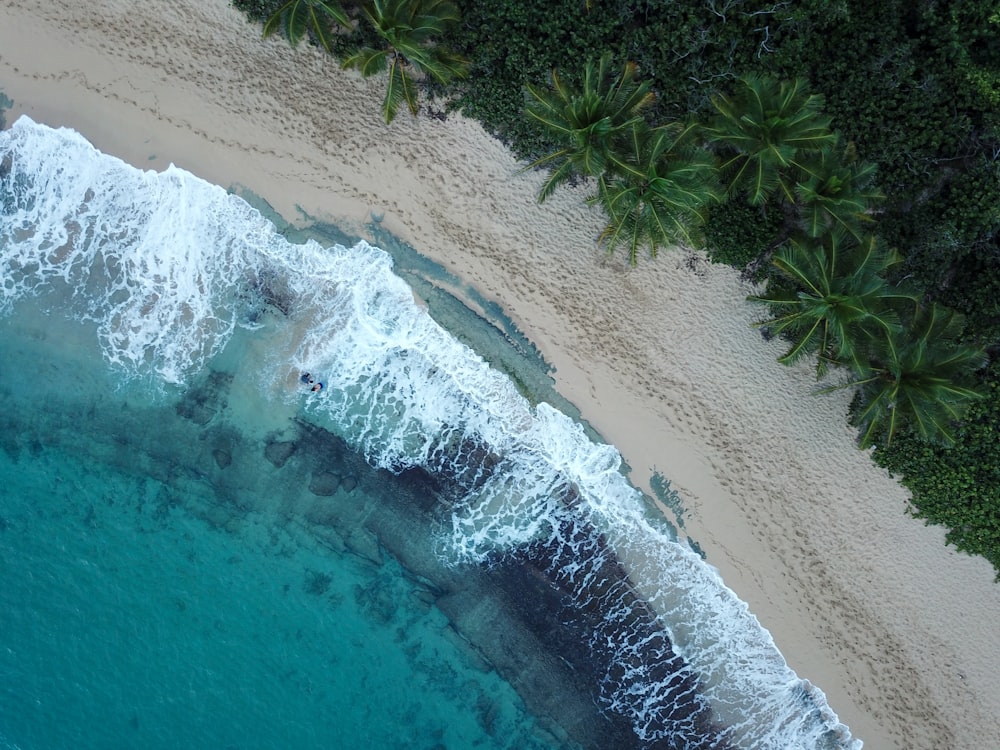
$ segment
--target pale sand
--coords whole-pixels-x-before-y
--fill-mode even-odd
[[[809,368],[787,369],[774,362],[782,346],[765,343],[749,325],[760,312],[743,300],[750,289],[730,270],[709,265],[695,252],[672,250],[632,271],[594,247],[601,217],[583,204],[581,191],[561,191],[540,208],[533,199],[542,176],[517,172],[521,165],[474,123],[451,116],[447,122],[403,115],[389,128],[379,120],[380,81],[362,81],[305,47],[293,52],[280,39],[267,42],[222,0],[136,3],[132,0],[4,0],[0,7],[0,88],[16,103],[10,121],[22,112],[45,124],[73,126],[101,149],[147,169],[174,163],[222,186],[245,185],[292,219],[297,207],[362,233],[370,212],[385,214],[385,226],[502,304],[557,369],[558,387],[626,458],[638,486],[646,487],[653,467],[669,477],[684,500],[687,528],[738,595],[748,602],[796,672],[823,688],[832,707],[869,749],[985,750],[1000,743],[1000,591],[989,565],[943,546],[943,531],[906,516],[907,493],[857,449],[844,417],[849,396],[815,397]]]

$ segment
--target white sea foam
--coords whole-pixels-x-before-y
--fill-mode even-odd
[[[416,466],[447,475],[461,488],[446,547],[455,563],[480,564],[542,542],[554,550],[552,575],[599,594],[607,620],[590,644],[621,666],[604,684],[608,705],[631,718],[638,734],[649,741],[670,736],[676,745],[787,749],[860,747],[828,707],[822,693],[797,677],[754,616],[699,557],[677,542],[623,475],[617,450],[589,441],[581,426],[544,403],[533,408],[507,379],[441,328],[414,302],[410,289],[393,273],[390,256],[363,243],[351,248],[288,244],[261,215],[240,199],[173,166],[163,173],[143,172],[102,154],[72,130],[52,130],[23,117],[0,137],[2,180],[0,227],[1,313],[26,295],[52,294],[53,305],[96,324],[102,354],[128,377],[152,371],[169,383],[182,383],[223,349],[237,326],[254,327],[266,309],[280,310],[288,347],[262,366],[261,384],[288,399],[303,398],[300,391],[279,388],[293,370],[314,372],[327,386],[307,407],[315,417],[333,426],[375,465],[397,471]],[[610,553],[623,563],[636,590],[660,616],[664,633],[690,670],[723,733],[712,741],[682,736],[688,727],[666,720],[670,704],[685,696],[648,661],[662,649],[658,637],[633,632],[624,584],[607,589],[597,579]]]

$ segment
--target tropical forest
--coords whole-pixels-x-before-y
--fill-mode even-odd
[[[388,125],[398,116],[441,117],[454,110],[478,121],[526,163],[547,174],[539,202],[566,184],[589,185],[589,201],[603,211],[607,225],[595,242],[595,252],[621,253],[639,274],[662,250],[679,245],[704,251],[713,262],[731,265],[756,284],[762,337],[779,337],[786,349],[781,362],[815,362],[818,393],[850,388],[858,445],[910,489],[915,516],[946,528],[948,543],[989,560],[1000,574],[1000,1],[990,0],[367,0],[232,0],[266,36],[281,35],[291,44],[316,44],[338,65],[384,81],[383,117]]]

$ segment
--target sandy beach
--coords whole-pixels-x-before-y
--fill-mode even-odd
[[[997,746],[1000,730],[1000,593],[990,564],[944,546],[944,531],[907,516],[908,492],[858,450],[845,418],[849,394],[817,397],[810,365],[789,369],[776,363],[782,344],[764,341],[750,325],[762,312],[744,300],[751,289],[732,269],[712,266],[696,251],[676,249],[633,269],[595,246],[602,217],[584,204],[585,188],[560,190],[541,207],[534,200],[543,175],[520,173],[522,165],[475,123],[459,117],[413,119],[404,113],[389,127],[380,120],[381,82],[345,72],[307,46],[293,51],[282,39],[267,40],[224,0],[144,4],[115,0],[33,2],[5,0],[0,4],[0,91],[14,101],[7,122],[24,113],[45,125],[74,127],[99,148],[142,168],[162,169],[171,162],[221,186],[245,186],[293,221],[303,212],[363,235],[372,214],[383,216],[383,226],[501,304],[556,369],[557,387],[628,461],[635,485],[645,489],[654,470],[669,478],[683,501],[685,527],[723,577],[769,631],[793,670],[825,691],[831,707],[868,749],[980,750]]]

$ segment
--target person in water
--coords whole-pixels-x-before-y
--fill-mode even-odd
[[[323,389],[324,385],[322,382],[316,382],[316,383],[312,385],[311,391],[315,392],[319,392]]]
[[[307,372],[302,374],[300,379],[302,383],[311,385],[315,382],[313,378],[310,373]]]

